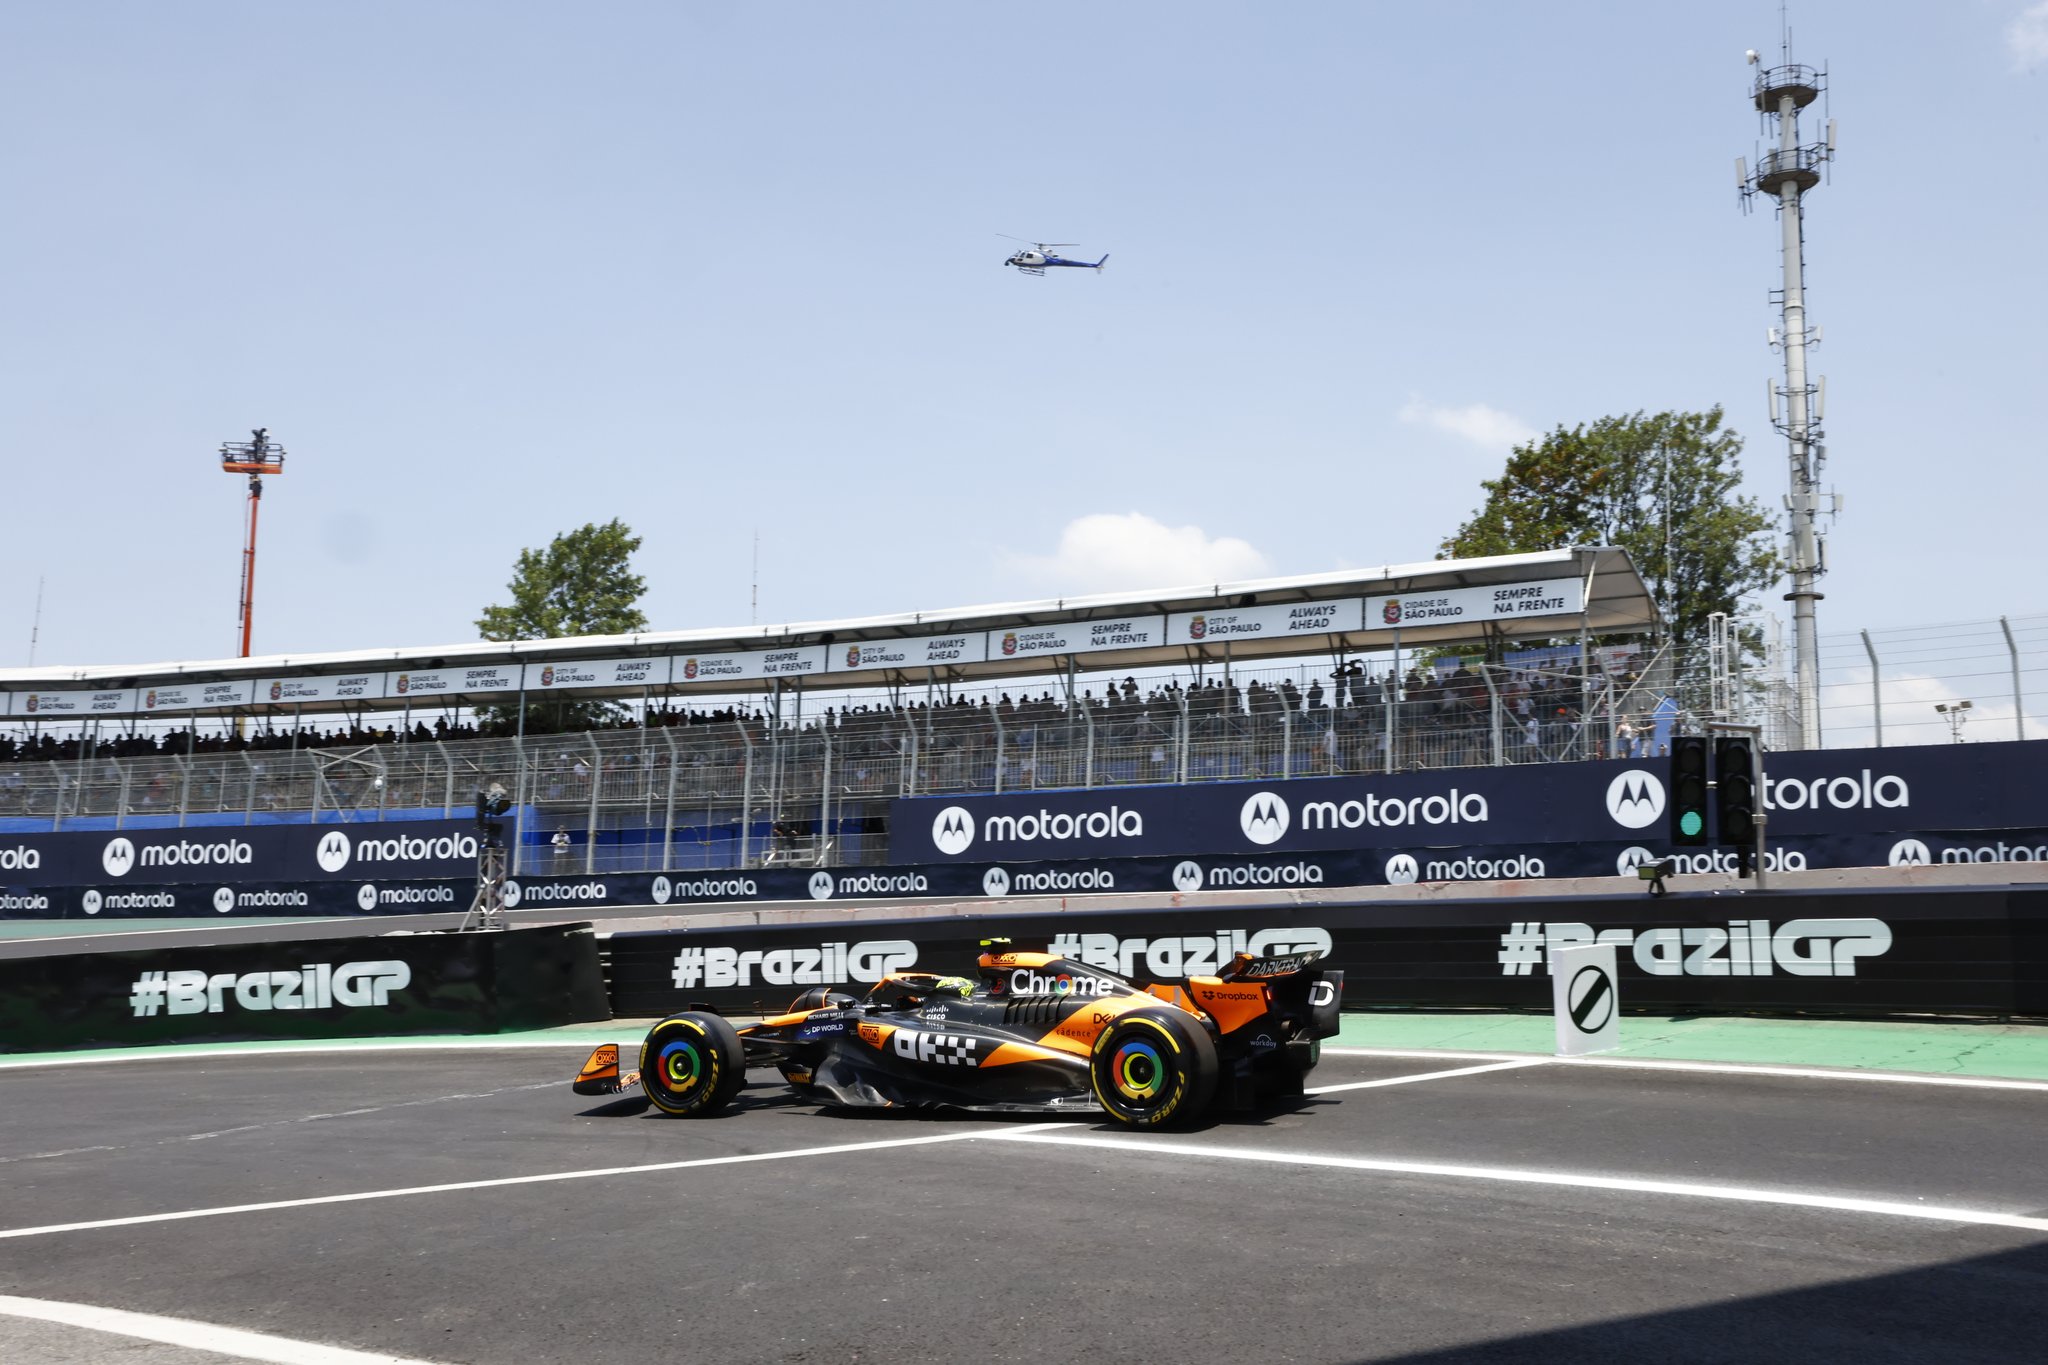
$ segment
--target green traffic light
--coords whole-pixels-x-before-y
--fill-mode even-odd
[[[1705,822],[1701,813],[1696,811],[1687,811],[1681,815],[1679,825],[1681,832],[1688,837],[1698,835],[1703,831]]]

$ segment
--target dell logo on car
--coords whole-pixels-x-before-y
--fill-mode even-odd
[[[1268,791],[1258,791],[1243,803],[1240,814],[1241,831],[1246,839],[1261,846],[1273,844],[1285,836],[1291,824],[1291,813],[1287,802],[1281,797]]]
[[[1619,774],[1612,780],[1606,794],[1607,812],[1616,823],[1631,829],[1642,829],[1654,824],[1665,811],[1665,794],[1662,782],[1655,774],[1641,770],[1630,770]]]
[[[941,854],[952,856],[962,853],[972,845],[975,835],[975,819],[971,812],[957,805],[944,808],[934,820],[932,832],[934,845]]]

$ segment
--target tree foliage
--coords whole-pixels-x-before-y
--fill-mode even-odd
[[[1611,545],[1625,549],[1651,589],[1673,640],[1682,647],[1704,642],[1711,613],[1736,613],[1741,597],[1774,583],[1780,573],[1772,519],[1755,499],[1739,495],[1741,437],[1721,429],[1722,411],[1718,406],[1701,413],[1668,412],[1605,418],[1514,447],[1500,478],[1482,481],[1486,501],[1440,546],[1440,557],[1468,557],[1533,552],[1571,546]]]
[[[522,549],[508,588],[510,605],[488,605],[475,623],[483,639],[492,641],[538,640],[584,635],[626,634],[644,630],[649,622],[636,604],[646,588],[644,578],[631,570],[630,557],[643,541],[616,517],[603,525],[592,523],[556,536],[544,550]],[[584,729],[617,716],[617,704],[556,698],[529,700],[525,727],[530,733]],[[478,707],[479,722],[488,731],[509,731],[517,725],[517,704]]]

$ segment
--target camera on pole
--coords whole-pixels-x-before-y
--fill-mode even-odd
[[[505,885],[509,874],[503,819],[511,810],[512,802],[501,784],[494,783],[475,794],[475,821],[478,832],[478,870],[475,897],[459,928],[493,930],[504,929]]]

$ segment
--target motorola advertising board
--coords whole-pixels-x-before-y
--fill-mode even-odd
[[[822,984],[859,994],[895,971],[973,973],[980,938],[1004,937],[1142,980],[1170,982],[1218,971],[1236,953],[1320,952],[1345,973],[1345,1006],[1428,1005],[1548,1009],[1555,956],[1572,947],[1605,943],[1615,948],[1622,996],[1632,1007],[2048,1013],[2048,890],[1985,888],[1873,893],[1783,893],[1755,899],[1703,896],[1400,902],[962,916],[937,919],[812,923],[615,934],[609,941],[612,1009],[623,1018],[659,1015],[702,1002],[735,1012],[777,1013],[805,988]]]
[[[916,797],[891,802],[890,852],[892,864],[1209,854],[1457,847],[1501,849],[1620,841],[1657,848],[1665,839],[1667,759],[1445,769],[1399,774],[1254,783],[1068,789],[993,796]],[[2037,778],[2048,757],[2048,740],[1985,745],[1817,751],[1766,755],[1761,796],[1772,840],[1848,837],[1871,850],[1890,832],[1974,844],[1974,832],[2048,829],[2048,785]],[[1827,865],[1850,865],[1849,857],[1832,856]]]
[[[377,823],[213,826],[0,834],[0,888],[98,887],[110,890],[154,884],[289,882],[431,878],[474,875],[477,852],[476,832],[470,821],[409,820]]]

